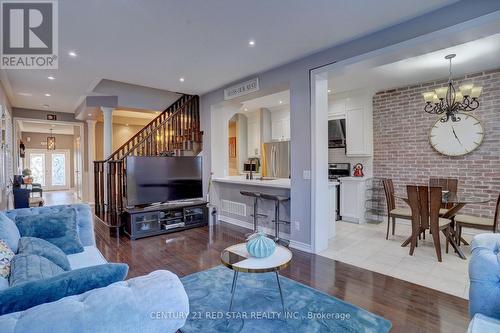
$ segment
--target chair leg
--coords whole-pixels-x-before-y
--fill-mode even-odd
[[[432,236],[435,249],[438,260],[440,263],[442,260],[441,250],[440,245],[439,230],[436,226],[432,227],[431,225]]]
[[[467,259],[461,250],[457,245],[454,238],[457,236],[455,234],[454,236],[454,231],[452,229],[451,232],[448,233],[447,238],[448,238],[450,243],[454,249],[461,259]],[[450,231],[450,229],[447,230]]]
[[[392,235],[396,234],[395,233],[395,229],[396,219],[394,216],[392,219]]]
[[[388,240],[389,233],[390,227],[390,221],[391,219],[389,214],[388,216],[387,227],[386,240]]]
[[[460,246],[462,234],[462,226],[459,224],[457,224],[458,233],[458,237],[456,238],[458,238],[457,242],[458,244],[456,245]]]

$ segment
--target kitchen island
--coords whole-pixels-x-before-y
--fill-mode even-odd
[[[210,204],[216,208],[217,212],[217,220],[233,224],[250,229],[253,229],[253,198],[241,195],[239,191],[249,191],[290,197],[291,180],[288,178],[268,179],[260,180],[260,177],[250,180],[243,176],[228,176],[224,177],[216,177],[212,178],[210,194]],[[263,214],[267,216],[259,219],[259,226],[261,230],[270,235],[274,235],[274,202],[269,200],[259,199],[259,214]],[[280,219],[286,221],[290,221],[290,201],[280,204]],[[290,225],[280,225],[280,237],[290,240]]]

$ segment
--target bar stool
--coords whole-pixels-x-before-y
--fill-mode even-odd
[[[263,199],[274,201],[275,207],[275,218],[273,221],[275,224],[275,239],[274,237],[275,242],[281,245],[288,247],[289,245],[289,240],[281,239],[279,237],[279,228],[280,224],[290,225],[289,221],[280,220],[280,203],[282,203],[290,200],[290,197],[261,193],[260,196]]]
[[[258,227],[258,219],[261,218],[267,218],[268,216],[264,214],[259,214],[258,211],[258,202],[261,197],[261,193],[257,192],[245,191],[240,191],[240,194],[244,196],[252,197],[253,199],[253,214],[249,215],[253,217],[253,222],[254,226],[253,227],[253,231],[254,232],[245,234],[245,237],[247,237],[258,231],[257,229]]]

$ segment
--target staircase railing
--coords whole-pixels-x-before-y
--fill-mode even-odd
[[[130,156],[145,156],[178,155],[188,152],[195,154],[201,150],[202,136],[200,129],[199,104],[199,97],[194,95],[184,95],[175,102],[115,151],[107,159],[100,161],[94,161],[94,182],[95,204],[95,214],[110,227],[120,227],[120,216],[123,210],[123,196],[126,191],[126,172],[125,157]]]

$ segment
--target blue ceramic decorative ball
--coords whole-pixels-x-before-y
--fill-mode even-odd
[[[264,258],[269,256],[273,254],[275,250],[276,246],[275,242],[271,239],[267,237],[264,233],[260,232],[253,235],[247,240],[246,245],[247,250],[250,255],[257,258]]]

